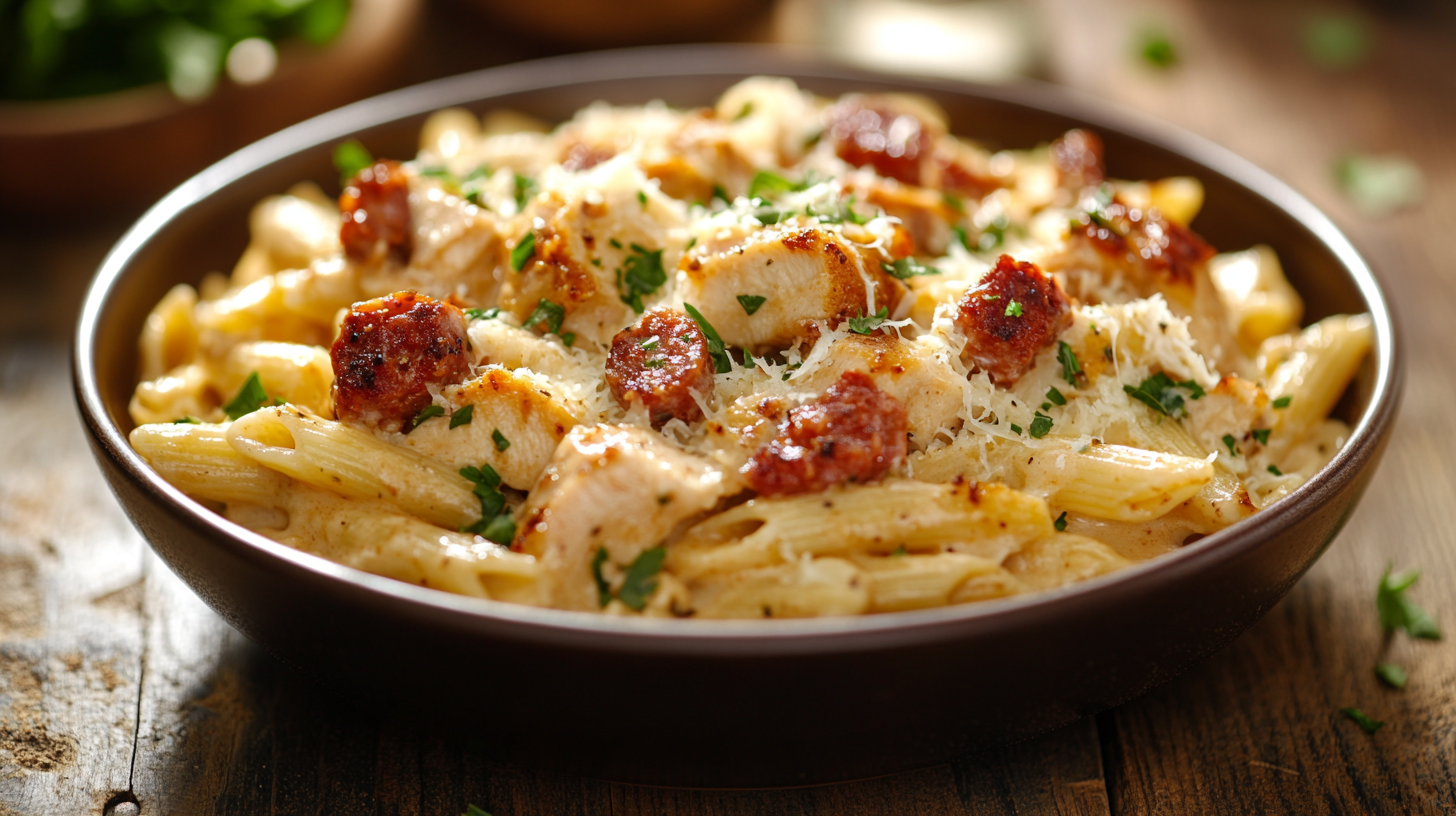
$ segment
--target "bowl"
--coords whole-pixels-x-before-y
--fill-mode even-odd
[[[618,51],[541,60],[441,80],[359,102],[279,132],[222,160],[177,188],[141,218],[105,259],[88,293],[73,352],[76,395],[97,459],[122,505],[162,559],[220,615],[281,659],[343,694],[405,707],[422,727],[463,732],[494,756],[617,781],[676,786],[747,787],[813,784],[904,771],[1035,735],[1138,696],[1189,668],[1236,637],[1277,602],[1329,545],[1353,510],[1377,464],[1399,403],[1402,366],[1389,307],[1371,270],[1325,215],[1270,174],[1200,138],[1065,90],[1037,84],[996,87],[878,75],[757,46],[697,46]],[[418,129],[431,110],[513,108],[552,122],[593,101],[705,105],[734,82],[753,74],[787,75],[815,92],[906,90],[927,94],[946,108],[955,130],[999,146],[1031,146],[1073,127],[1092,127],[1104,137],[1110,173],[1131,179],[1194,174],[1205,183],[1207,205],[1195,225],[1213,244],[1228,248],[1270,243],[1307,301],[1308,320],[1342,312],[1371,312],[1376,345],[1339,409],[1354,429],[1348,443],[1314,479],[1262,513],[1155,560],[1060,590],[965,606],[863,617],[730,622],[611,618],[466,598],[369,575],[281,545],[222,519],[162,480],[128,445],[127,402],[136,381],[136,341],[148,310],[171,286],[229,266],[247,242],[247,215],[254,202],[305,178],[332,186],[331,149],[344,137],[358,137],[379,155],[414,156]]]

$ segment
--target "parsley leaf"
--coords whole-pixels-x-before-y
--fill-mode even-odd
[[[497,428],[492,431],[491,437],[498,452],[504,452],[510,447],[511,443]]]
[[[626,605],[636,611],[641,611],[658,585],[656,577],[660,571],[666,554],[666,548],[659,546],[640,553],[626,571],[622,586],[618,592],[618,598]]]
[[[535,309],[524,323],[523,328],[531,328],[537,324],[543,322],[548,332],[559,334],[565,315],[564,307],[548,299],[542,298]]]
[[[1004,316],[1019,317],[1023,315],[1023,310],[1018,301],[1011,300],[1008,304],[1004,312]]]
[[[1382,663],[1375,666],[1374,672],[1380,680],[1395,688],[1404,688],[1408,681],[1408,672],[1402,667],[1396,664],[1388,663]]]
[[[1377,607],[1382,627],[1389,632],[1401,627],[1412,637],[1437,640],[1442,637],[1439,627],[1426,611],[1406,596],[1406,592],[1420,577],[1420,570],[1410,570],[1392,575],[1389,564],[1381,578],[1377,593]]]
[[[1046,399],[1051,403],[1059,406],[1063,406],[1067,404],[1066,398],[1057,388],[1053,386],[1046,393]]]
[[[420,411],[411,419],[410,430],[417,428],[421,424],[431,418],[445,415],[445,410],[442,406],[435,404],[431,404]]]
[[[1019,435],[1023,433],[1023,429],[1018,425],[1013,423],[1009,425],[1013,432]]]
[[[1009,219],[1003,214],[997,216],[982,232],[978,239],[976,249],[982,252],[988,252],[1002,245],[1005,240],[1005,234],[1009,225]],[[974,249],[968,245],[966,249]]]
[[[662,369],[665,365],[665,359],[653,357],[648,359],[643,362],[643,367],[650,369]]]
[[[655,334],[654,336],[645,341],[641,341],[639,345],[642,349],[650,351],[659,348],[660,339]]]
[[[942,272],[937,268],[919,263],[912,258],[906,257],[897,260],[890,264],[882,263],[882,267],[886,273],[900,280],[905,280],[912,277],[930,275],[938,275]]]
[[[463,425],[469,425],[473,418],[473,412],[475,405],[472,403],[464,406],[451,413],[449,425],[449,429],[454,429]]]
[[[697,309],[690,304],[684,303],[684,308],[695,321],[707,339],[710,355],[715,364],[716,373],[726,373],[732,370],[731,359],[721,338],[712,326]]]
[[[627,257],[623,267],[617,270],[617,285],[622,302],[632,306],[635,312],[641,314],[644,310],[641,296],[654,294],[668,280],[662,261],[663,250],[650,251],[635,243],[631,243],[632,254]]]
[[[888,307],[881,307],[874,315],[864,316],[861,311],[859,316],[849,318],[849,324],[851,331],[864,335],[868,335],[883,323],[888,317]]]
[[[1054,529],[1059,532],[1065,531],[1067,526],[1067,513],[1065,510],[1054,522]]]
[[[1226,434],[1222,437],[1222,441],[1229,451],[1231,457],[1236,457],[1240,455],[1239,449],[1236,446],[1236,440],[1231,434]]]
[[[1356,708],[1351,707],[1339,709],[1340,713],[1353,721],[1363,730],[1368,734],[1374,734],[1385,724],[1384,721],[1379,721],[1372,719]]]
[[[1283,409],[1288,407],[1292,399],[1292,396],[1283,396],[1272,401],[1271,406],[1276,409]]]
[[[486,463],[478,467],[466,467],[459,471],[461,476],[474,483],[473,492],[481,502],[481,518],[477,523],[460,528],[462,532],[475,533],[493,542],[504,545],[509,544],[515,533],[515,526],[503,494],[499,489],[502,482],[498,473]]]
[[[466,316],[473,320],[497,318],[502,310],[498,308],[483,309],[475,308],[465,309]]]
[[[333,154],[333,164],[340,174],[340,188],[348,187],[353,178],[362,170],[371,165],[375,161],[372,155],[358,140],[350,139],[337,145]]]
[[[1053,427],[1053,419],[1039,411],[1035,412],[1033,421],[1029,429],[1029,433],[1032,438],[1041,438],[1047,435]]]
[[[1062,376],[1071,386],[1076,387],[1077,376],[1081,373],[1081,366],[1071,346],[1064,341],[1058,341],[1058,352],[1057,357],[1062,366]]]
[[[640,205],[644,210],[648,205],[648,199],[646,193],[640,190],[637,193],[637,197]]]
[[[744,103],[744,104],[738,113],[734,116],[733,121],[739,121],[744,119],[751,115],[754,109],[754,104],[751,100]]]
[[[599,548],[592,561],[591,567],[598,593],[599,606],[604,607],[608,605],[611,599],[610,586],[603,576],[601,570],[602,565],[608,560],[608,553],[604,546]]]
[[[1271,429],[1252,429],[1251,434],[1256,441],[1262,445],[1267,445],[1271,431]]]
[[[569,348],[573,346],[576,336],[573,332],[568,332],[560,336],[565,346]]]
[[[760,308],[767,299],[765,296],[747,295],[737,295],[737,300],[747,314],[751,316]]]
[[[1275,465],[1272,464],[1268,466],[1267,471],[1273,475],[1278,476],[1284,475],[1280,469]]]
[[[1156,28],[1144,29],[1140,34],[1139,54],[1143,61],[1153,67],[1161,69],[1169,69],[1178,63],[1179,59],[1178,51],[1166,33]]]
[[[518,212],[523,211],[527,201],[535,192],[537,186],[535,180],[517,173],[513,173],[514,179],[514,197]]]
[[[259,409],[269,402],[268,396],[262,385],[257,371],[253,371],[235,397],[223,407],[229,420],[236,420]]]
[[[518,272],[522,270],[526,264],[535,255],[536,239],[534,230],[527,232],[517,243],[511,252],[510,257],[511,268]]]
[[[761,170],[755,174],[750,183],[747,194],[749,198],[761,197],[762,193],[777,193],[801,191],[808,188],[807,180],[803,182],[793,182],[774,172],[765,170]]]
[[[1207,394],[1198,384],[1191,380],[1175,382],[1163,372],[1159,372],[1144,380],[1136,387],[1124,384],[1123,389],[1125,393],[1163,415],[1174,417],[1186,412],[1184,397],[1178,390],[1187,391],[1190,399],[1198,400]]]
[[[200,420],[189,415],[172,421],[172,424],[201,424]]]
[[[951,228],[956,239],[962,247],[969,251],[971,248],[967,232],[963,227],[955,226]]]

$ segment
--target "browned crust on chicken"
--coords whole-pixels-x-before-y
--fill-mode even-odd
[[[375,264],[387,258],[402,265],[409,262],[413,248],[408,179],[399,163],[392,160],[379,160],[362,170],[352,179],[338,200],[343,218],[339,236],[347,256],[358,264]]]
[[[753,455],[742,471],[749,486],[763,496],[787,495],[821,491],[847,482],[864,483],[877,479],[903,459],[907,451],[907,422],[905,405],[877,388],[866,374],[848,371],[816,400],[790,410],[776,437]]]
[[[432,398],[426,386],[460,383],[470,376],[465,317],[458,307],[412,292],[401,292],[351,306],[330,353],[335,377],[333,399],[338,419],[347,423],[387,431],[401,431],[419,411],[431,404]]]
[[[1037,355],[1072,324],[1071,301],[1054,279],[1044,274],[1035,264],[1017,261],[1004,253],[975,287],[965,293],[957,305],[956,324],[968,339],[960,357],[969,367],[985,371],[996,384],[1011,385],[1033,367]]]
[[[1143,210],[1130,207],[1117,198],[1112,203],[1101,208],[1096,218],[1084,216],[1085,223],[1073,229],[1072,241],[1083,240],[1114,264],[1134,273],[1135,280],[1153,284],[1168,283],[1189,286],[1194,283],[1197,270],[1216,254],[1216,250],[1190,229],[1169,221],[1154,209]]]
[[[615,400],[626,410],[638,403],[646,408],[653,424],[658,427],[673,418],[692,423],[702,417],[701,408],[694,395],[707,399],[713,394],[715,369],[706,338],[695,321],[684,313],[673,309],[661,308],[647,311],[636,324],[618,333],[613,339],[606,366],[605,378]]]

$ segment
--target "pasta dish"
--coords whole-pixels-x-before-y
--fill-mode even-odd
[[[1344,443],[1350,429],[1330,414],[1373,343],[1368,315],[1335,315],[1302,327],[1303,304],[1267,245],[1220,254],[1189,227],[1204,199],[1196,178],[1111,179],[1097,134],[1075,129],[1044,145],[996,151],[951,134],[943,111],[911,95],[814,96],[785,79],[753,77],[727,90],[711,109],[591,105],[554,129],[516,112],[437,111],[425,123],[414,160],[375,159],[356,141],[338,146],[341,196],[307,182],[256,204],[247,247],[233,269],[170,290],[145,321],[130,442],[164,479],[234,522],[286,545],[373,573],[462,595],[604,614],[721,618],[794,617],[877,613],[973,602],[1064,586],[1167,553],[1260,511],[1313,477]]]

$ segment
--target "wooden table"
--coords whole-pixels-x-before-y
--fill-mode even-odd
[[[0,232],[0,324],[6,327],[0,347],[0,507],[0,814],[459,814],[471,802],[495,814],[1029,814],[1439,813],[1456,811],[1456,648],[1381,635],[1374,607],[1375,584],[1386,563],[1426,570],[1414,594],[1449,629],[1456,629],[1456,442],[1456,344],[1446,332],[1456,318],[1456,32],[1449,16],[1384,22],[1370,64],[1345,74],[1311,69],[1296,47],[1303,6],[1233,2],[1141,4],[1046,0],[1054,78],[1189,127],[1275,171],[1331,213],[1375,264],[1396,306],[1410,366],[1404,410],[1381,470],[1344,534],[1283,603],[1222,653],[1146,697],[1023,745],[908,774],[835,786],[784,791],[714,792],[646,789],[500,764],[403,723],[343,704],[327,689],[314,689],[224,624],[156,560],[122,515],[93,464],[71,405],[64,345],[81,285],[121,223],[72,234],[64,228]],[[1424,203],[1399,215],[1374,218],[1357,213],[1332,185],[1331,164],[1347,150],[1402,153],[1421,165],[1427,182]],[[1161,74],[1127,60],[1128,35],[1150,14],[1172,30],[1184,60]],[[1411,669],[1411,685],[1401,692],[1379,685],[1371,667],[1388,658]],[[1352,704],[1389,724],[1370,737],[1336,712]]]

